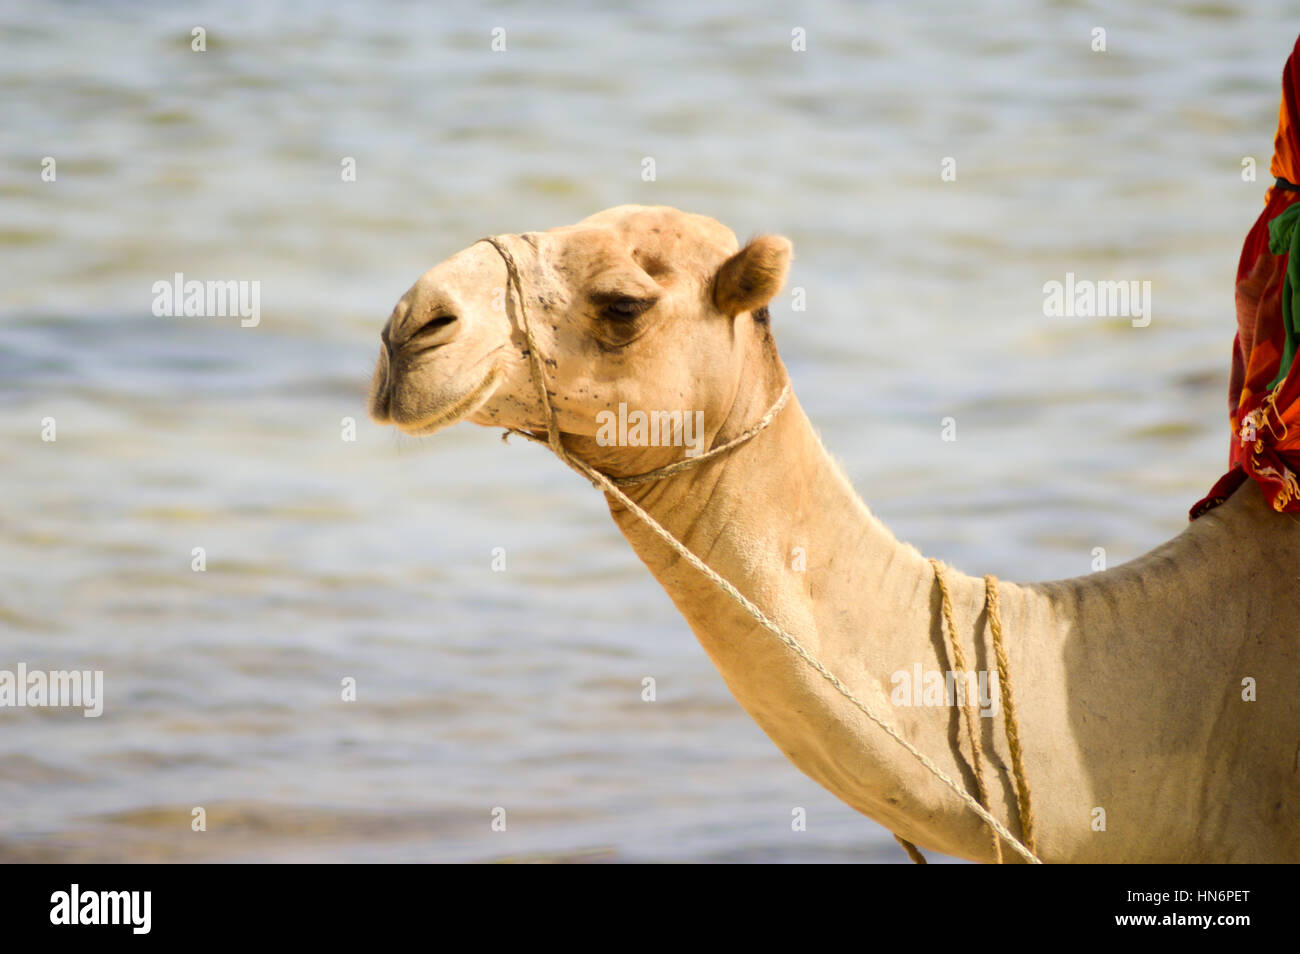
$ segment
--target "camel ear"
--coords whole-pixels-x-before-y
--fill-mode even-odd
[[[725,314],[732,316],[763,307],[777,294],[786,279],[792,254],[792,246],[789,240],[780,236],[762,236],[752,240],[719,268],[715,276],[713,297],[715,305]]]

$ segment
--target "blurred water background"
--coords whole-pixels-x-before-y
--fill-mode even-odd
[[[1297,2],[766,4],[680,2],[462,5],[372,0],[353,3],[3,3],[0,12],[0,668],[103,669],[106,714],[87,720],[76,710],[0,709],[0,860],[487,860],[557,853],[596,860],[906,861],[885,831],[841,805],[791,766],[738,708],[673,607],[614,529],[599,496],[540,449],[465,424],[429,440],[402,438],[365,420],[363,402],[383,320],[418,274],[483,234],[550,228],[621,202],[663,203],[719,217],[741,235],[774,230],[793,239],[807,311],[776,301],[773,327],[803,404],[869,504],[900,537],[971,572],[1037,580],[1089,572],[1098,545],[1113,566],[1176,534],[1226,459],[1226,370],[1234,326],[1232,287],[1241,240],[1263,203],[1282,66],[1299,23]],[[179,271],[189,278],[261,281],[262,323],[152,316],[152,284]],[[1071,271],[1083,278],[1152,282],[1153,321],[1044,318],[1042,285]],[[208,831],[190,832],[192,807],[207,809]],[[340,679],[357,679],[358,701],[340,701]],[[645,676],[657,679],[658,702],[640,701]],[[1243,182],[1242,158],[1258,161],[1259,182]],[[791,831],[792,808],[807,809],[807,832]],[[492,548],[506,549],[508,571],[491,572]],[[957,181],[940,181],[940,161],[956,158]],[[191,571],[192,548],[206,548],[207,572]],[[957,420],[957,442],[938,439],[946,416]],[[1107,52],[1091,51],[1093,27],[1107,30]],[[356,442],[339,438],[346,416],[358,418]],[[207,52],[191,51],[193,27],[206,29]],[[507,808],[507,831],[490,829],[495,806]],[[44,417],[56,418],[57,442],[41,441]],[[40,179],[45,156],[57,160],[57,181]],[[807,52],[790,49],[793,29],[806,30]],[[356,159],[356,182],[341,178],[343,157]],[[657,181],[640,178],[645,156],[656,160]]]

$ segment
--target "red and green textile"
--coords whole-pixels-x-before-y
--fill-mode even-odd
[[[1300,338],[1300,227],[1300,192],[1295,184],[1300,183],[1300,43],[1299,39],[1283,70],[1282,99],[1270,173],[1278,181],[1266,192],[1264,209],[1245,239],[1238,269],[1235,295],[1238,327],[1233,349],[1229,393],[1231,431],[1229,471],[1189,513],[1192,520],[1223,502],[1248,479],[1256,480],[1275,511],[1300,511],[1300,365],[1295,359]]]

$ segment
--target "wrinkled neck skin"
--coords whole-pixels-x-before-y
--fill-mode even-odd
[[[1252,483],[1162,547],[1123,567],[1053,584],[999,584],[1005,640],[1035,814],[1038,853],[1047,862],[1300,860],[1300,709],[1295,684],[1300,641],[1300,548],[1293,518],[1270,513]],[[894,704],[895,674],[954,670],[940,625],[939,593],[930,564],[869,512],[825,449],[794,398],[768,429],[738,449],[671,478],[629,488],[629,496],[798,640],[876,712],[973,794],[971,758],[958,706]],[[670,595],[740,704],[798,768],[857,810],[921,847],[975,861],[993,861],[989,830],[953,792],[615,501],[610,512],[640,557]],[[740,433],[764,414],[788,379],[773,348],[743,373],[726,420],[711,430],[712,446]],[[992,813],[1022,838],[1001,705],[992,718],[978,718]],[[996,671],[984,616],[984,581],[950,569],[946,578],[969,667]],[[637,473],[667,463],[681,452],[640,451],[621,458],[605,449],[601,463],[616,472]],[[1256,679],[1257,702],[1242,701],[1242,679]],[[1004,844],[1006,860],[1021,860]]]

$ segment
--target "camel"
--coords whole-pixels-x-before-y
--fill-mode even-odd
[[[611,414],[702,412],[703,447],[727,449],[655,479],[626,485],[626,496],[773,620],[972,797],[978,788],[972,739],[981,746],[988,812],[1018,839],[1024,835],[1009,746],[1001,719],[977,716],[971,733],[960,704],[916,705],[898,693],[897,673],[955,671],[949,639],[960,642],[971,670],[994,671],[984,580],[946,568],[954,632],[946,635],[937,568],[872,514],[825,448],[794,395],[774,341],[770,304],[786,279],[793,248],[786,238],[760,235],[742,247],[731,230],[712,218],[665,207],[624,205],[567,226],[478,241],[429,270],[401,298],[384,327],[369,400],[372,419],[414,435],[432,434],[461,420],[556,439],[559,452],[617,480],[687,461],[680,442],[634,440],[632,427],[610,429]],[[1032,791],[1037,857],[1045,862],[1300,862],[1300,527],[1293,516],[1273,512],[1250,480],[1227,501],[1148,554],[1121,566],[1054,583],[997,583],[1025,777]],[[794,765],[856,810],[920,847],[977,862],[998,860],[997,840],[969,804],[671,547],[624,503],[606,492],[613,520],[686,620],[735,698]]]

